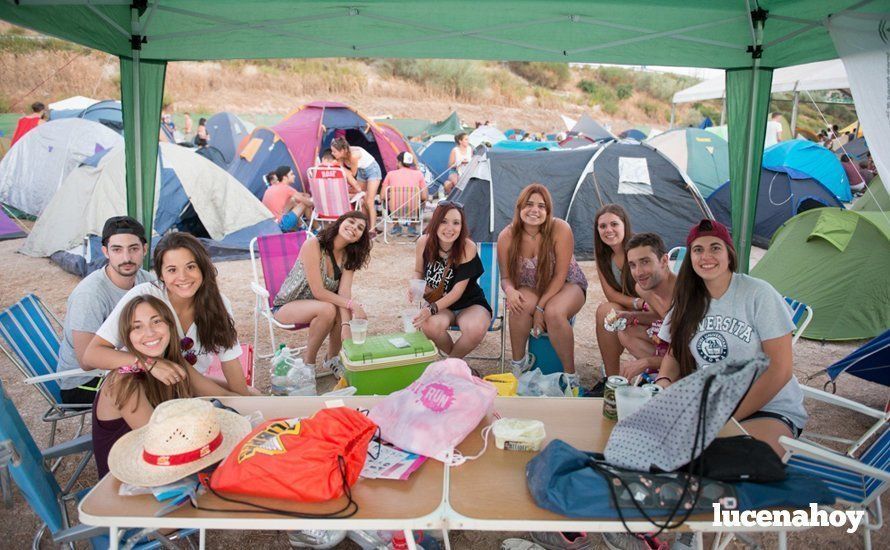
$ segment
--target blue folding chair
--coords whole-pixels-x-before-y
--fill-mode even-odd
[[[798,341],[811,321],[814,314],[813,309],[808,305],[785,295],[784,298],[791,312],[792,320],[797,328],[793,333],[792,346]]]
[[[38,549],[44,533],[48,530],[55,545],[69,544],[72,549],[75,542],[88,541],[92,548],[109,548],[108,529],[81,525],[71,526],[67,506],[85,494],[86,490],[75,493],[69,492],[92,455],[92,440],[89,434],[44,451],[40,451],[13,403],[0,382],[0,467],[8,468],[15,483],[34,512],[42,522],[32,542],[32,549]],[[63,489],[49,470],[44,465],[46,461],[81,453],[85,453],[73,475]],[[161,547],[160,540],[148,540],[134,547],[143,550],[148,550]],[[161,540],[179,538],[192,534],[195,530],[185,530],[165,537],[157,536]],[[136,537],[144,538],[139,532]]]
[[[822,479],[837,499],[836,504],[855,510],[862,510],[866,512],[863,522],[863,536],[866,549],[871,549],[871,531],[882,528],[882,514],[880,497],[890,485],[890,429],[884,429],[865,452],[858,458],[837,453],[825,448],[785,436],[780,437],[780,443],[786,450],[787,469]]]
[[[61,324],[35,294],[28,294],[0,314],[0,334],[7,345],[0,345],[0,349],[21,372],[27,378],[48,375],[55,375],[59,357],[60,338],[57,330],[61,331]],[[74,437],[78,437],[82,432],[86,415],[93,407],[89,404],[70,405],[62,403],[60,387],[55,380],[37,382],[35,386],[50,406],[43,416],[42,420],[51,424],[48,446],[53,446],[55,441],[57,421],[80,417],[80,425]]]
[[[480,259],[484,267],[484,272],[477,280],[484,293],[486,299],[492,308],[492,320],[488,332],[500,332],[500,354],[492,356],[470,356],[466,358],[490,360],[497,360],[501,371],[503,370],[506,343],[505,336],[505,321],[500,298],[500,281],[496,247],[496,242],[482,242],[477,244],[477,248]],[[455,325],[448,328],[452,331],[460,331],[459,327]]]

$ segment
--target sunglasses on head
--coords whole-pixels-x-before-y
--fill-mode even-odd
[[[456,201],[446,200],[442,200],[438,202],[438,207],[453,207],[458,209],[462,211],[465,206],[461,203]]]

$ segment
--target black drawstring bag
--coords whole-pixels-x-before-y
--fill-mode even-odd
[[[741,435],[715,439],[698,458],[692,461],[683,470],[687,472],[700,471],[703,476],[711,479],[728,482],[755,482],[766,483],[786,480],[787,475],[782,461],[769,445],[748,435]]]

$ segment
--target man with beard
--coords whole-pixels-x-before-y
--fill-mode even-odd
[[[637,295],[644,301],[644,309],[640,311],[619,311],[617,317],[627,319],[626,329],[608,333],[609,337],[617,338],[623,348],[629,352],[635,359],[630,361],[622,361],[620,365],[620,375],[630,379],[648,370],[657,370],[667,349],[667,345],[658,339],[657,334],[663,319],[670,307],[676,279],[676,275],[670,270],[666,248],[661,238],[655,233],[640,233],[633,236],[627,243],[625,249],[627,265],[635,282]]]
[[[87,371],[93,369],[82,363],[83,354],[97,331],[122,297],[137,284],[154,280],[154,276],[140,267],[147,251],[144,226],[130,216],[119,216],[107,219],[102,232],[102,251],[109,260],[104,268],[95,271],[83,279],[69,296],[63,330],[63,338],[60,344],[57,372],[77,369]],[[101,378],[87,375],[66,377],[59,380],[62,401],[67,404],[89,404],[93,402]]]

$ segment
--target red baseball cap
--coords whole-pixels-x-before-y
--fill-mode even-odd
[[[729,230],[722,224],[716,220],[704,219],[692,227],[685,242],[688,249],[697,238],[705,236],[711,236],[716,237],[723,241],[730,249],[734,250],[734,245]]]

